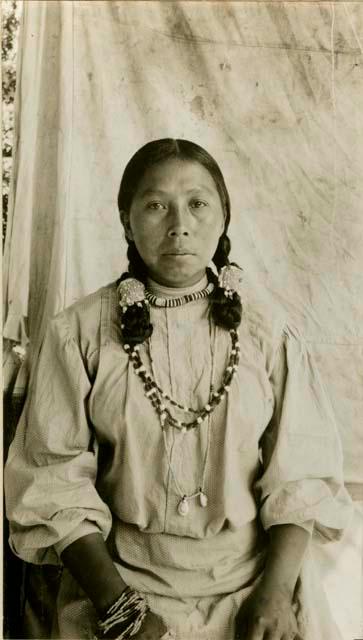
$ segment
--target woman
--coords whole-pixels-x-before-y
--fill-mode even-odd
[[[339,637],[320,589],[312,593],[309,545],[313,532],[325,538],[337,538],[350,514],[350,501],[342,485],[341,452],[331,411],[305,345],[284,318],[275,318],[248,294],[241,269],[229,263],[230,200],[217,162],[203,149],[190,141],[165,139],[146,144],[131,158],[122,177],[118,203],[128,245],[129,269],[117,282],[105,287],[57,315],[49,325],[17,435],[10,452],[6,470],[7,510],[11,525],[11,546],[26,561],[64,565],[52,637],[69,638],[176,638],[180,640],[267,640],[332,640]]]

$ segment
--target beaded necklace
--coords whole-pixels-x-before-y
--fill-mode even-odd
[[[172,308],[181,306],[187,303],[205,298],[209,296],[214,289],[213,283],[209,283],[204,289],[188,294],[179,297],[165,298],[160,297],[153,294],[149,291],[145,289],[145,297],[151,305],[159,307]]]
[[[159,418],[162,428],[165,428],[166,424],[185,431],[199,427],[209,414],[211,414],[229,392],[231,384],[238,366],[239,361],[240,347],[237,330],[231,328],[230,332],[232,347],[228,364],[223,375],[222,382],[217,391],[212,393],[208,401],[202,409],[196,411],[187,407],[182,406],[165,393],[156,382],[152,373],[148,373],[141,359],[139,352],[139,345],[131,346],[125,342],[124,348],[135,371],[143,383],[145,396],[149,399]],[[162,401],[162,399],[168,401],[175,406],[187,411],[195,413],[197,417],[193,420],[189,422],[182,421],[175,418],[168,407]]]
[[[181,499],[178,504],[177,508],[179,515],[184,516],[189,512],[189,501],[199,497],[199,505],[204,508],[208,505],[208,497],[204,491],[205,475],[207,467],[210,446],[211,424],[210,414],[208,415],[207,422],[207,441],[204,455],[202,472],[198,490],[189,495],[181,488],[172,464],[172,453],[175,442],[174,436],[175,432],[173,432],[173,443],[168,448],[166,428],[162,428],[163,439],[163,443],[171,476]],[[213,382],[215,375],[215,362],[214,358],[216,339],[216,326],[213,327],[210,321],[210,339],[211,363],[210,394],[213,392]],[[175,406],[187,413],[192,413],[197,414],[199,411],[180,404],[165,393],[162,392],[165,399]],[[153,365],[153,361],[151,349],[151,341],[149,337],[148,345],[151,369],[156,382],[156,377]],[[179,432],[183,438],[186,431],[185,426]],[[213,341],[214,347],[212,346]]]

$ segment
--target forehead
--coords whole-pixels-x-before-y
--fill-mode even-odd
[[[158,163],[147,169],[138,186],[136,194],[141,195],[146,192],[154,190],[160,190],[170,192],[177,190],[185,191],[195,189],[208,191],[218,195],[217,189],[214,180],[208,170],[202,165],[195,161],[183,160],[173,158]]]

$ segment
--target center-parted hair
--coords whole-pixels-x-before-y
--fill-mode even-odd
[[[227,234],[231,214],[230,199],[223,175],[216,161],[206,150],[191,141],[180,139],[166,138],[149,142],[138,150],[127,164],[122,177],[118,197],[118,205],[119,211],[129,213],[135,195],[142,179],[148,170],[156,164],[163,163],[170,159],[178,159],[183,161],[196,162],[202,166],[208,171],[214,182],[219,195],[225,219],[225,225],[212,260],[218,273],[221,268],[230,264],[228,256],[231,248],[231,244]],[[224,295],[224,291],[218,285],[218,277],[211,268],[207,268],[208,280],[214,283],[215,287],[210,299],[212,317],[215,323],[227,329],[237,328],[240,323],[242,312],[241,302],[238,295],[234,294],[233,298],[228,298]],[[140,307],[131,307],[123,314],[123,336],[126,341],[133,344],[142,342],[150,336],[152,331],[148,309],[145,304]],[[147,275],[147,269],[134,243],[127,238],[128,246],[127,254],[129,263],[128,272],[123,273],[120,280],[133,277],[146,284]]]

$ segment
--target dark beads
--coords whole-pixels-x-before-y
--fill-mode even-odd
[[[139,347],[130,348],[130,345],[125,344],[124,348],[136,373],[142,380],[146,397],[148,398],[159,416],[163,428],[166,423],[179,429],[188,430],[197,428],[214,410],[218,406],[230,389],[230,386],[238,366],[239,361],[240,347],[238,339],[238,332],[234,329],[230,330],[232,346],[228,364],[222,378],[222,383],[218,390],[212,393],[208,403],[200,410],[193,410],[180,404],[168,396],[158,385],[151,375],[147,373],[145,367],[142,362],[139,352]],[[172,405],[186,411],[194,413],[197,417],[192,421],[188,423],[176,419],[162,403],[158,395],[158,393]]]

